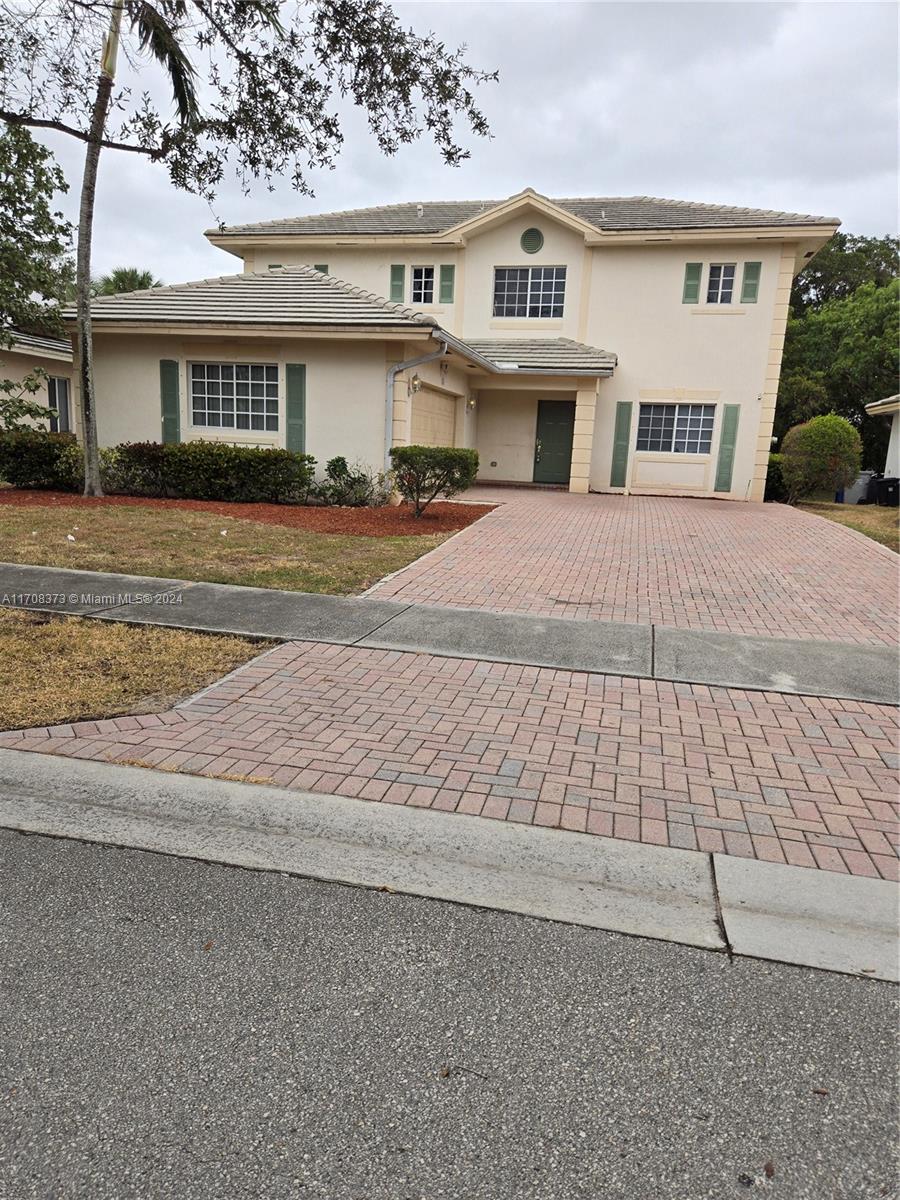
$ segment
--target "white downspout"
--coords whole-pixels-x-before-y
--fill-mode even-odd
[[[445,356],[448,352],[448,342],[438,338],[441,343],[440,349],[431,353],[393,365],[388,369],[386,380],[385,443],[385,471],[391,470],[390,452],[393,442],[393,406],[394,400],[393,393],[396,376],[402,371],[416,367]]]

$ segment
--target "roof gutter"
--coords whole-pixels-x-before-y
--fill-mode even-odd
[[[393,443],[393,428],[394,384],[397,377],[402,371],[420,366],[443,357],[448,353],[448,341],[443,332],[435,332],[434,336],[441,344],[439,349],[428,354],[404,361],[393,365],[388,369],[386,379],[385,410],[385,470],[389,471],[391,467],[390,453]]]

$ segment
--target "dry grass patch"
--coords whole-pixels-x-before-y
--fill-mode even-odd
[[[0,729],[11,729],[162,710],[212,682],[260,652],[260,645],[246,639],[74,618],[62,618],[18,610],[0,609]]]
[[[799,504],[800,509],[825,518],[855,530],[896,552],[900,552],[900,509],[873,505],[854,505],[836,504],[832,502],[817,501]]]
[[[98,508],[75,504],[57,507],[0,506],[0,560],[28,564],[334,594],[356,594],[445,541],[446,534],[388,537],[376,537],[324,534],[192,510],[118,505]]]

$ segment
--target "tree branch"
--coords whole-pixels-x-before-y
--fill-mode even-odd
[[[43,119],[0,109],[0,118],[10,124],[57,130],[87,143],[91,141],[89,134],[56,120]],[[126,151],[144,155],[152,159],[159,159],[165,153],[161,147],[152,148],[103,139],[98,144],[104,148]]]

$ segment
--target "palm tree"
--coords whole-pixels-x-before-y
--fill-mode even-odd
[[[104,295],[112,295],[149,289],[163,285],[161,280],[154,277],[152,271],[135,267],[122,267],[113,268],[110,272],[95,279],[92,284],[92,294],[97,296]]]
[[[116,71],[120,34],[125,0],[112,0],[109,21],[91,113],[81,190],[76,261],[76,303],[78,344],[80,363],[80,401],[85,472],[84,495],[102,495],[97,434],[93,368],[93,350],[90,305],[92,286],[90,267],[95,196],[100,152],[105,135]],[[153,56],[166,70],[182,130],[190,127],[198,113],[194,71],[166,18],[168,6],[146,2],[129,6],[128,18],[138,37],[139,48]],[[184,7],[181,0],[175,0],[175,13],[182,14]]]

